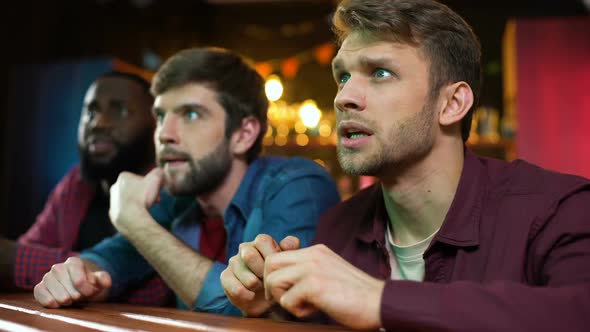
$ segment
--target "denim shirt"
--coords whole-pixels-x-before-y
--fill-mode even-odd
[[[224,263],[215,262],[206,276],[203,285],[192,308],[198,311],[236,315],[241,315],[240,311],[229,302],[221,286],[220,274],[227,266],[228,259],[237,254],[240,243],[252,241],[260,233],[268,234],[278,241],[289,235],[297,236],[301,241],[301,247],[309,246],[315,233],[320,214],[340,201],[336,185],[325,170],[314,162],[301,158],[261,157],[251,163],[241,184],[224,213],[224,224],[227,235],[227,255]],[[154,270],[132,245],[122,235],[118,234],[104,240],[92,248],[82,252],[81,257],[93,261],[110,274],[113,281],[110,293],[111,298],[117,297],[126,289],[153,274]],[[199,250],[200,218],[201,213],[197,202],[194,198],[174,197],[162,190],[160,202],[151,208],[150,213],[159,224],[170,231],[192,249]]]

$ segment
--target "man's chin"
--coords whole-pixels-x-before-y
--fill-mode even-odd
[[[183,185],[184,183],[184,177],[176,172],[164,171],[164,187],[171,195],[176,196],[182,196],[186,195],[185,190]]]
[[[87,180],[92,182],[106,180],[110,182],[114,182],[120,172],[120,167],[116,167],[113,163],[114,157],[110,156],[95,156],[90,154],[80,162],[83,164],[81,166],[83,177]]]
[[[103,155],[89,154],[89,161],[92,166],[92,167],[99,168],[106,168],[110,166],[113,162],[116,156],[115,154]]]
[[[191,197],[196,195],[193,190],[191,190],[181,185],[177,185],[176,183],[166,183],[165,188],[168,192],[171,195],[176,197],[191,196]]]

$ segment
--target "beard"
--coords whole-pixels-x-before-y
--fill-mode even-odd
[[[126,171],[138,174],[149,168],[155,161],[153,139],[153,130],[149,127],[132,141],[126,144],[114,141],[117,151],[114,157],[109,161],[105,163],[96,161],[85,147],[78,145],[80,157],[81,171],[83,179],[90,182],[99,182],[105,179],[110,184],[114,183],[121,172]]]
[[[366,175],[380,177],[392,170],[400,170],[424,158],[432,148],[434,141],[432,115],[434,109],[432,102],[427,102],[420,111],[402,122],[392,126],[386,136],[386,140],[376,135],[373,136],[377,147],[376,151],[367,151],[363,153],[362,149],[351,149],[345,148],[338,144],[337,151],[338,160],[344,172],[350,175]],[[375,123],[370,123],[359,121],[375,128]]]
[[[163,154],[173,154],[186,160],[189,167],[188,173],[182,174],[176,171],[172,171],[171,173],[165,172],[167,190],[174,196],[197,196],[212,192],[220,186],[226,179],[231,169],[232,162],[229,150],[229,143],[227,139],[219,144],[214,150],[202,158],[196,161],[187,153],[178,152],[167,147],[160,152]],[[164,164],[161,160],[158,165],[163,168]]]

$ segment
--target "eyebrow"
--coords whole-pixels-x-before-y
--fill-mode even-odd
[[[338,70],[342,68],[340,67],[343,67],[343,61],[339,58],[335,57],[332,61],[331,67],[333,72]]]
[[[109,101],[109,106],[116,106],[123,105],[127,105],[127,101],[126,100],[118,99],[112,99],[110,100]]]
[[[389,57],[375,57],[361,56],[359,60],[359,63],[364,67],[394,67],[391,69],[397,69],[396,63]]]
[[[394,60],[389,57],[378,57],[360,56],[358,61],[362,67],[393,67],[396,71],[398,68]],[[332,62],[332,70],[337,71],[345,67],[342,59],[338,58],[334,58]]]
[[[186,104],[181,104],[170,110],[171,112],[176,114],[182,112],[186,110],[199,111],[203,113],[207,114],[211,113],[209,109],[203,105],[198,103],[184,103]],[[157,115],[155,114],[162,113],[167,113],[166,109],[159,107],[153,107],[152,110],[152,114]]]

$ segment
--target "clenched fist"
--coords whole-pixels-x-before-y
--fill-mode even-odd
[[[119,176],[116,182],[110,189],[110,203],[109,216],[114,226],[121,234],[125,235],[132,231],[133,227],[141,227],[141,223],[151,220],[148,210],[159,198],[159,193],[164,181],[163,172],[161,168],[155,168],[145,176],[140,176],[127,172],[122,172]]]
[[[110,275],[105,271],[101,271],[98,266],[89,261],[76,257],[70,257],[64,263],[56,264],[44,276],[41,282],[35,286],[34,293],[35,299],[42,305],[46,307],[55,308],[71,305],[72,303],[87,300],[94,301],[106,299],[107,295],[112,283]]]

